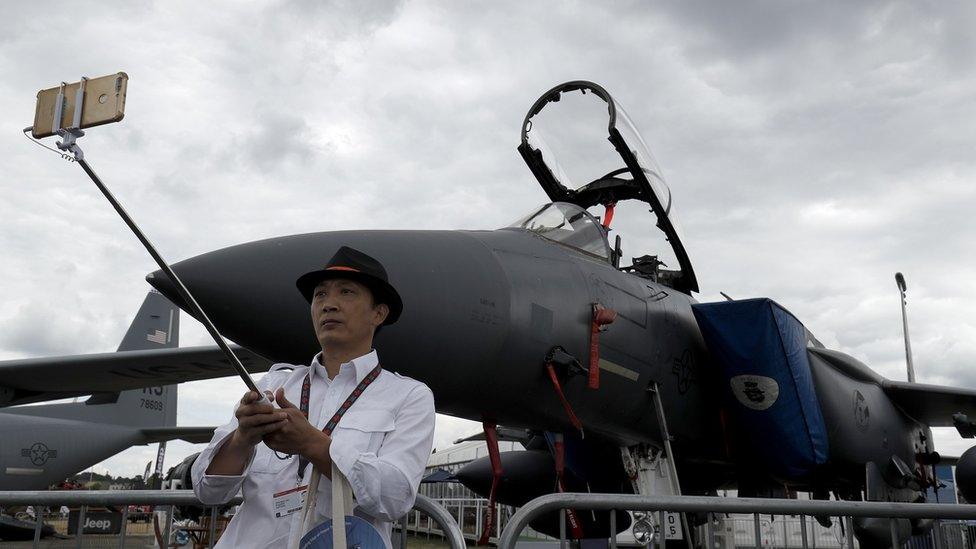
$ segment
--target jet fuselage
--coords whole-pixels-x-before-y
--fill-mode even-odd
[[[659,385],[676,447],[718,458],[721,445],[718,399],[701,371],[706,359],[705,348],[690,308],[690,296],[614,268],[607,261],[522,230],[505,229],[493,231],[357,231],[316,233],[276,238],[234,246],[176,263],[173,267],[225,336],[275,361],[307,364],[320,349],[312,328],[309,307],[294,286],[297,276],[320,267],[341,244],[362,250],[383,262],[404,301],[404,313],[396,325],[384,328],[375,341],[384,367],[422,381],[432,388],[440,412],[479,421],[489,419],[508,426],[563,431],[572,429],[545,369],[545,356],[553,346],[560,345],[586,365],[589,350],[592,303],[614,309],[619,316],[600,337],[600,389],[587,389],[585,376],[563,378],[563,388],[586,431],[623,444],[662,441],[648,386],[655,381]],[[159,271],[148,277],[151,283],[170,298],[181,303],[168,281]]]

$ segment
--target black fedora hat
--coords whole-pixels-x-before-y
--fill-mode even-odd
[[[306,273],[297,279],[296,286],[307,301],[311,303],[315,287],[324,280],[334,278],[341,278],[353,280],[363,284],[370,288],[377,303],[384,303],[390,308],[389,313],[383,324],[387,326],[396,322],[402,311],[402,301],[397,291],[389,282],[385,268],[377,260],[362,252],[347,246],[342,246],[322,269]]]

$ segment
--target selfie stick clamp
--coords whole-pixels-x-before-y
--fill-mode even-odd
[[[76,140],[86,134],[80,129],[85,89],[86,77],[82,77],[75,98],[75,108],[71,127],[65,128],[60,127],[64,104],[66,83],[62,82],[55,105],[53,132],[63,138],[57,142],[57,148],[73,154],[76,160],[136,236],[173,284],[194,315],[205,327],[250,391],[257,391],[263,401],[267,397],[261,393],[238,357],[228,345],[206,314],[178,276],[160,254],[85,160],[83,153]]]
[[[55,143],[59,149],[66,152],[71,152],[74,156],[76,161],[81,161],[84,157],[83,151],[76,144],[77,139],[86,134],[80,129],[86,83],[88,78],[82,76],[75,97],[75,108],[71,126],[67,128],[60,127],[65,101],[65,89],[68,84],[62,81],[56,100],[52,132],[62,137],[62,141]]]

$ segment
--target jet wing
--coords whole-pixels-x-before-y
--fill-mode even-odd
[[[976,390],[961,388],[931,385],[898,381],[884,380],[882,384],[884,390],[891,400],[897,404],[906,414],[919,421],[933,427],[950,427],[954,426],[952,415],[956,413],[962,413],[971,418],[976,418]]]
[[[109,353],[38,358],[0,362],[0,407],[100,393],[107,393],[236,375],[236,372],[217,346],[196,347],[113,352]],[[239,346],[231,346],[249,372],[265,372],[271,367],[271,361]]]
[[[146,439],[146,443],[153,443],[177,439],[192,443],[208,443],[212,438],[216,427],[162,427],[158,428],[150,428],[140,429]]]

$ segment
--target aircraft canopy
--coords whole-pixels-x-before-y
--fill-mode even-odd
[[[675,280],[675,288],[684,292],[699,291],[697,280],[683,242],[683,233],[676,217],[671,193],[648,146],[623,108],[599,85],[586,81],[572,81],[555,87],[543,94],[530,109],[523,123],[519,152],[552,201],[570,203],[585,208],[597,205],[610,205],[622,200],[638,200],[649,204],[657,217],[657,224],[671,245],[680,267],[680,275]],[[577,173],[569,173],[555,156],[543,137],[541,129],[533,129],[533,119],[548,106],[559,102],[562,94],[577,92],[598,98],[606,103],[608,116],[607,137],[621,159],[617,168],[591,181]],[[574,121],[571,113],[565,116]]]

